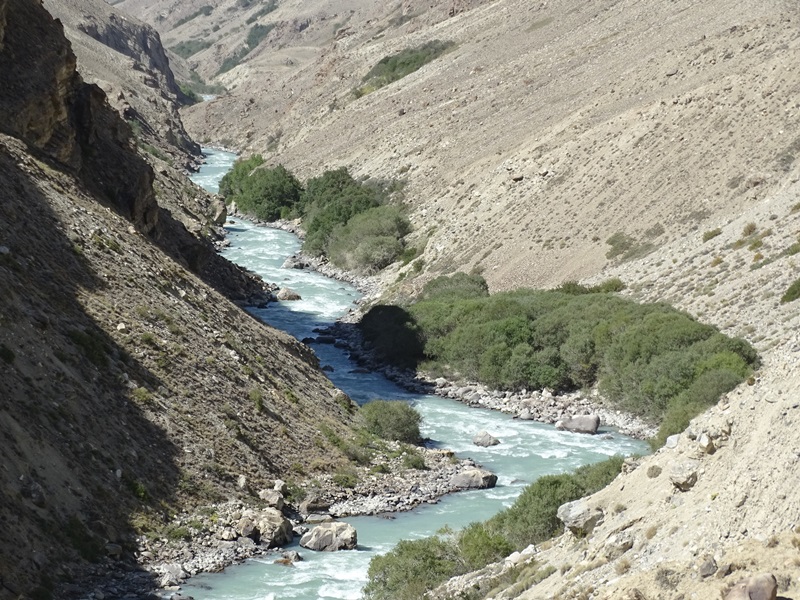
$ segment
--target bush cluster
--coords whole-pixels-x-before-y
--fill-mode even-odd
[[[402,401],[374,400],[361,407],[360,412],[367,431],[385,440],[396,441],[412,444],[420,443],[421,437],[419,426],[421,421],[421,416],[413,407]]]
[[[382,58],[363,78],[364,86],[353,91],[357,98],[358,97],[398,80],[413,72],[442,55],[454,46],[452,41],[432,40],[416,47],[404,49],[399,53]]]
[[[599,384],[601,391],[615,406],[662,424],[659,440],[684,429],[690,419],[746,378],[758,361],[756,351],[742,339],[732,339],[665,304],[639,304],[608,292],[623,286],[617,279],[591,289],[571,282],[556,290],[521,290],[490,295],[480,277],[460,274],[433,280],[423,290],[420,300],[406,307],[375,306],[361,322],[362,334],[386,360],[407,368],[422,365],[433,373],[476,380],[501,389],[549,389],[567,391]]]
[[[220,184],[220,193],[229,202],[235,202],[241,211],[262,220],[273,221],[279,218],[301,217],[306,234],[303,251],[314,256],[326,254],[336,266],[363,273],[375,273],[395,261],[405,249],[403,238],[411,231],[410,223],[400,207],[386,204],[390,193],[388,186],[370,182],[357,182],[345,168],[331,170],[307,181],[305,189],[296,178],[282,166],[267,168],[261,155],[254,155],[248,159],[237,161],[232,170],[223,177]]]
[[[432,537],[411,541],[402,541],[387,554],[373,558],[368,569],[369,581],[364,590],[364,597],[370,600],[415,600],[423,597],[425,593],[452,577],[479,569],[488,564],[502,559],[515,550],[522,550],[530,544],[541,542],[558,533],[562,526],[556,515],[559,505],[598,491],[610,483],[621,470],[622,458],[614,457],[601,463],[583,466],[571,474],[545,476],[528,486],[512,506],[483,523],[473,523],[457,533],[446,530]]]

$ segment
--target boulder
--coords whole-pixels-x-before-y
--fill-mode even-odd
[[[267,508],[260,512],[255,519],[255,526],[258,533],[258,537],[256,541],[271,548],[285,545],[292,541],[293,537],[292,525],[290,521],[284,517],[280,511],[274,508]]]
[[[523,420],[534,420],[534,416],[530,409],[529,408],[525,408],[519,413],[518,418],[518,419]]]
[[[595,527],[603,521],[604,514],[601,509],[589,506],[582,498],[562,505],[557,509],[557,516],[571,532],[578,536],[582,537],[589,534]]]
[[[354,549],[357,544],[357,531],[349,524],[341,522],[330,522],[318,525],[303,536],[300,541],[300,545],[311,550],[322,551],[336,551],[346,549]]]
[[[596,434],[600,424],[600,418],[596,415],[581,415],[558,421],[555,425],[557,429],[569,431],[575,433],[592,434]]]
[[[276,297],[280,301],[297,301],[302,299],[300,295],[292,289],[288,288],[281,288],[278,292]]]
[[[303,269],[309,267],[308,263],[297,256],[294,255],[287,258],[282,265],[282,268],[291,269]]]
[[[473,437],[472,441],[476,446],[486,447],[498,445],[500,441],[484,430],[482,430]]]
[[[689,460],[674,464],[671,469],[669,478],[673,485],[679,490],[684,492],[689,490],[696,484],[698,477],[698,462]]]
[[[268,506],[276,509],[282,511],[284,507],[285,503],[283,494],[276,490],[261,489],[258,494],[259,498],[265,502]]]
[[[725,597],[725,600],[776,600],[777,594],[777,582],[774,575],[767,573],[762,573],[749,578],[736,584]]]
[[[330,503],[315,495],[311,495],[300,504],[299,509],[301,513],[307,515],[313,513],[326,513],[330,507]]]
[[[482,489],[493,488],[496,484],[497,480],[497,476],[486,469],[476,468],[471,468],[456,474],[451,478],[450,483],[452,487],[464,490],[467,489]]]

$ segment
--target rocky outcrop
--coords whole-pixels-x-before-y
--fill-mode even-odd
[[[772,574],[768,573],[763,573],[751,577],[735,585],[725,597],[725,600],[776,600],[778,588],[776,577]]]
[[[563,420],[557,421],[555,425],[556,429],[563,430],[575,433],[592,434],[596,434],[600,424],[600,418],[596,415],[579,415]]]
[[[487,447],[494,446],[500,444],[499,440],[484,430],[482,430],[475,435],[472,440],[473,444],[483,447]]]
[[[300,545],[311,550],[322,551],[326,551],[351,550],[356,548],[357,544],[357,533],[354,527],[348,523],[338,522],[331,522],[318,525],[301,537]]]
[[[297,301],[302,299],[300,295],[295,291],[289,288],[284,287],[279,290],[277,294],[277,299],[280,301]]]
[[[456,474],[450,481],[451,486],[455,488],[464,490],[469,489],[482,489],[493,488],[496,484],[497,480],[497,476],[486,469],[476,468],[471,468]]]
[[[601,509],[590,506],[582,499],[562,504],[558,509],[557,514],[558,519],[574,534],[580,537],[587,535],[600,523],[602,523],[604,514]]]

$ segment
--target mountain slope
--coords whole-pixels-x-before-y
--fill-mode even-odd
[[[133,529],[156,531],[176,511],[230,497],[245,498],[297,464],[323,469],[342,459],[338,451],[316,440],[321,422],[342,433],[350,419],[348,400],[328,383],[310,352],[295,340],[254,320],[200,278],[241,299],[258,292],[260,285],[206,248],[211,246],[190,234],[156,203],[152,169],[133,151],[130,128],[110,109],[100,88],[82,82],[61,26],[34,0],[0,1],[0,72],[6,84],[0,91],[0,342],[0,520],[5,530],[0,542],[0,598],[43,597],[81,597],[90,581],[85,561],[104,563],[101,572],[121,563],[103,557],[122,554],[124,564],[132,563]]]

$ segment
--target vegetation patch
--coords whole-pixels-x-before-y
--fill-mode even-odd
[[[252,26],[247,35],[245,41],[245,45],[224,60],[217,73],[219,75],[227,72],[235,67],[253,50],[262,42],[275,26],[274,22],[269,24],[257,24]]]
[[[9,348],[5,344],[0,344],[0,359],[7,364],[11,364],[15,361],[16,357],[15,353]]]
[[[792,283],[784,294],[781,298],[781,303],[785,303],[793,301],[800,298],[800,278]]]
[[[278,6],[278,2],[275,0],[269,0],[253,14],[247,18],[246,22],[248,25],[253,23],[262,17],[276,10]]]
[[[187,16],[178,20],[175,26],[176,28],[181,26],[188,22],[193,20],[198,17],[203,16],[209,16],[213,11],[213,6],[209,5],[205,5],[201,7],[201,8]]]
[[[210,40],[185,40],[171,47],[172,52],[185,59],[190,57],[199,52],[210,47],[214,42]]]
[[[357,98],[376,90],[402,78],[441,56],[455,46],[453,41],[432,40],[414,48],[407,48],[396,54],[384,57],[363,77],[364,85],[352,91]]]
[[[610,292],[623,286],[619,279],[591,288],[568,282],[556,290],[520,290],[489,295],[485,281],[478,275],[457,274],[451,277],[439,277],[426,285],[418,301],[405,307],[376,305],[365,316],[360,325],[364,337],[386,361],[408,368],[422,367],[432,373],[478,381],[500,389],[550,389],[561,392],[599,385],[604,396],[616,407],[661,424],[657,443],[686,428],[689,420],[745,379],[759,362],[755,350],[744,340],[731,338],[664,304],[639,304]]]
[[[228,203],[235,202],[241,211],[262,220],[271,221],[281,218],[301,217],[306,234],[303,251],[314,256],[326,254],[334,265],[361,273],[375,273],[398,259],[405,249],[404,237],[411,231],[410,224],[401,207],[387,203],[402,188],[394,182],[356,181],[345,168],[327,171],[320,176],[307,181],[305,187],[282,166],[267,168],[261,155],[255,155],[247,159],[238,161],[220,183],[220,192]]]
[[[108,364],[108,347],[99,334],[91,330],[81,331],[83,330],[72,330],[67,333],[68,336],[76,346],[80,347],[86,357],[96,366],[100,368],[105,368]]]
[[[421,439],[419,426],[422,420],[421,416],[413,407],[402,401],[374,400],[364,405],[359,411],[367,429],[371,433],[385,440],[405,442],[411,444],[419,443]]]
[[[452,577],[479,569],[488,564],[502,559],[515,550],[522,550],[530,544],[542,542],[558,533],[562,526],[556,515],[559,505],[598,491],[610,483],[621,470],[623,458],[614,457],[603,462],[582,467],[571,474],[545,476],[528,486],[512,506],[483,523],[473,523],[459,532],[446,529],[432,537],[410,541],[402,541],[387,554],[373,558],[368,571],[369,581],[364,590],[364,597],[369,600],[417,599],[424,597],[425,593]],[[524,587],[530,587],[555,572],[551,567],[538,569],[526,575]]]

